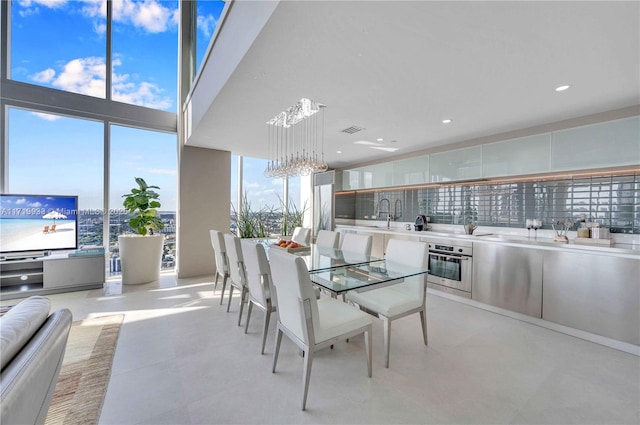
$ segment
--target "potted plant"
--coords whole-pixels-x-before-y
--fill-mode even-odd
[[[119,235],[118,240],[122,271],[122,284],[139,284],[158,280],[161,266],[164,235],[153,233],[157,230],[161,230],[164,226],[158,215],[157,209],[161,206],[158,193],[152,189],[159,189],[158,186],[148,185],[143,178],[138,177],[134,178],[138,186],[131,189],[130,193],[123,195],[124,200],[123,205],[126,211],[133,216],[129,219],[129,225],[137,233]]]

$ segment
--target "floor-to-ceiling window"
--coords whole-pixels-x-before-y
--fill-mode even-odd
[[[231,172],[231,231],[243,237],[261,237],[267,234],[291,234],[292,226],[302,225],[302,214],[310,207],[311,199],[301,199],[301,177],[290,177],[287,181],[280,178],[265,177],[264,172],[269,160],[232,155]],[[238,181],[238,168],[242,166],[242,182]],[[285,222],[285,214],[288,220]]]
[[[103,245],[103,239],[103,167],[103,124],[99,122],[15,108],[10,108],[7,119],[8,135],[8,153],[9,159],[7,192],[19,194],[58,195],[70,195],[78,197],[78,245]]]
[[[109,225],[109,239],[108,244],[110,253],[109,268],[111,275],[120,272],[118,235],[132,231],[128,225],[128,215],[123,209],[123,195],[131,192],[131,188],[137,187],[134,178],[141,177],[150,185],[158,186],[160,189],[154,189],[159,195],[161,206],[158,210],[165,227],[160,231],[165,235],[162,262],[163,269],[175,267],[176,245],[176,187],[177,183],[176,166],[177,162],[176,135],[115,125],[110,127],[110,162]]]
[[[117,246],[111,243],[119,223],[110,212],[117,213],[122,206],[121,195],[133,188],[134,177],[144,177],[149,183],[161,186],[162,214],[167,238],[163,266],[172,267],[175,254],[177,123],[178,28],[181,4],[176,0],[115,0],[111,1],[1,1],[0,6],[1,38],[0,120],[2,127],[0,137],[0,192],[73,194],[79,197],[80,244],[103,245],[117,255]],[[216,30],[225,3],[221,1],[200,1],[192,23],[197,41],[200,61]]]

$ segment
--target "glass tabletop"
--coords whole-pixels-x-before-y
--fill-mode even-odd
[[[292,252],[292,254],[299,256],[304,259],[308,269],[311,272],[328,270],[347,265],[351,265],[366,264],[375,261],[381,260],[380,258],[368,255],[319,246],[312,244],[310,250],[306,251]]]
[[[381,258],[364,264],[353,264],[340,266],[329,269],[310,271],[310,278],[313,283],[335,294],[339,294],[354,290],[361,292],[403,282],[408,279],[428,273],[428,269],[423,269],[391,264]]]

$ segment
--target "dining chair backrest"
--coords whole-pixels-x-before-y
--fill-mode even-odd
[[[294,230],[291,240],[300,244],[309,246],[310,238],[311,233],[309,228],[299,227],[295,227]]]
[[[403,272],[407,270],[407,267],[425,269],[428,265],[428,245],[424,242],[390,239],[388,243],[385,257],[387,270]],[[419,299],[424,297],[424,285],[426,277],[424,274],[403,279],[404,283],[397,288]]]
[[[229,272],[229,267],[224,238],[222,232],[215,230],[210,230],[210,235],[211,241],[214,251],[217,273],[224,274]]]
[[[282,251],[270,250],[270,259],[273,283],[278,303],[278,321],[300,340],[306,344],[310,342],[307,330],[304,307],[304,303],[308,302],[310,308],[311,318],[314,329],[317,329],[317,323],[319,315],[316,297],[309,275],[308,270],[303,258]]]
[[[240,242],[240,238],[230,234],[224,234],[224,238],[229,264],[229,274],[232,280],[236,285],[241,286],[245,285],[246,282],[244,260],[242,253]]]
[[[319,246],[337,249],[339,247],[340,233],[335,231],[323,230],[319,230],[316,239],[316,245]]]
[[[242,240],[241,245],[245,264],[247,284],[251,297],[258,301],[262,306],[266,307],[267,301],[271,296],[271,271],[264,247],[261,243],[256,243],[252,241]]]
[[[354,233],[345,233],[343,236],[343,240],[341,250],[347,252],[356,254],[371,255],[372,243],[372,239],[373,239],[371,235],[361,235]]]
[[[396,239],[391,238],[388,242],[385,257],[387,265],[387,269],[399,268],[405,266],[423,268],[427,267],[428,261],[428,245],[424,242],[412,241]]]

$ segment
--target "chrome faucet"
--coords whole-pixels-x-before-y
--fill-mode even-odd
[[[383,212],[388,216],[391,216],[391,202],[386,198],[382,198],[378,203],[378,212],[377,216],[379,219]],[[385,210],[382,209],[382,203],[387,200],[387,209]]]
[[[394,213],[393,220],[396,221],[400,218],[402,217],[402,202],[400,199],[396,199],[394,205]],[[400,213],[398,215],[398,211],[399,209]]]

